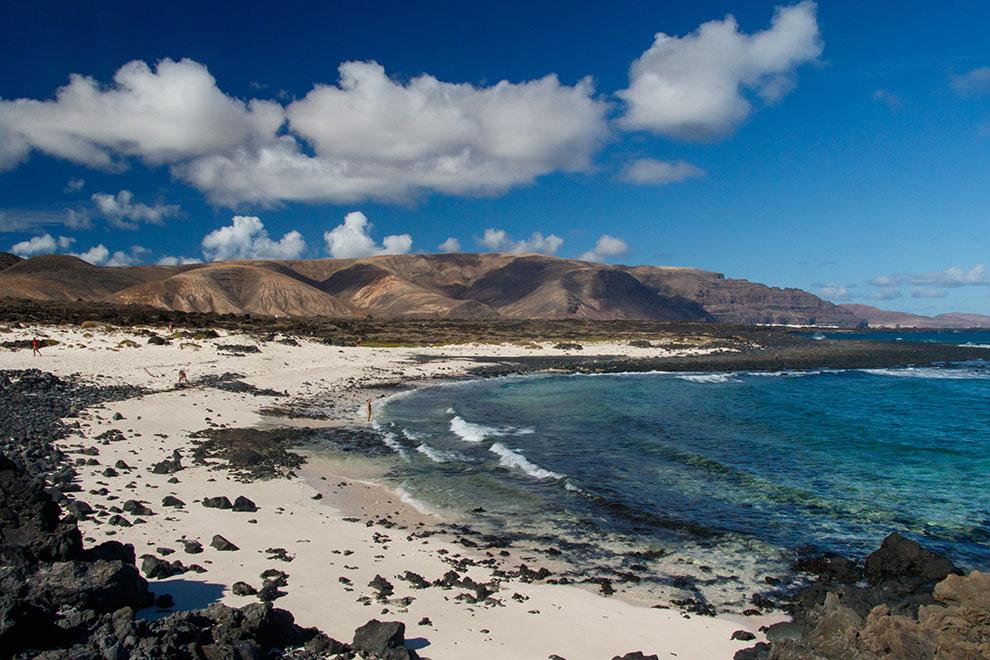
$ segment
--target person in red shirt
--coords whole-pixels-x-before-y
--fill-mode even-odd
[[[32,341],[32,347],[33,355],[40,356],[40,350],[41,344],[38,338],[34,337]]]

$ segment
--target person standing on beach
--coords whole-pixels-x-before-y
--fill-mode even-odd
[[[41,356],[40,350],[41,344],[38,338],[35,336],[32,341],[32,346],[33,356]]]
[[[180,385],[184,383],[188,383],[187,375],[185,371],[180,369],[178,377],[178,384]]]
[[[367,416],[368,422],[371,422],[372,418],[372,400],[368,398],[367,403]]]

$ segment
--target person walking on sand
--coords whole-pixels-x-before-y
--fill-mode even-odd
[[[183,370],[179,370],[178,381],[177,385],[178,384],[180,385],[184,383],[188,383],[187,375],[185,371]]]
[[[40,350],[41,344],[38,338],[35,336],[32,341],[32,346],[33,356],[41,356]]]
[[[367,416],[368,422],[372,422],[372,400],[368,399],[366,404],[367,406]]]

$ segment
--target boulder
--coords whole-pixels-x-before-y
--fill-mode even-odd
[[[255,512],[259,509],[252,500],[244,496],[239,496],[233,501],[232,510],[236,512]]]
[[[214,508],[228,510],[233,508],[231,501],[225,496],[205,498],[201,501],[203,506],[209,508]]]
[[[151,605],[153,597],[144,578],[140,576],[135,566],[116,560],[98,560],[90,562],[76,560],[46,565],[31,578],[29,588],[32,600],[47,603],[56,608],[67,605],[82,610],[92,610],[98,612],[111,612],[123,607],[133,606],[144,607]]]
[[[220,535],[214,535],[211,541],[211,546],[219,551],[236,551],[240,548],[222,536]]]
[[[414,651],[409,650],[404,647],[405,625],[401,622],[382,622],[374,619],[355,630],[352,647],[363,654],[369,655],[373,657],[391,660],[404,660],[418,657]]]
[[[867,557],[863,575],[871,584],[876,585],[892,579],[916,578],[926,581],[939,581],[951,574],[956,574],[960,571],[951,561],[924,548],[917,542],[903,537],[895,531],[884,539],[880,548]]]

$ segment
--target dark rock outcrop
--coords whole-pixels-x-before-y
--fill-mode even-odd
[[[770,644],[763,643],[736,653],[736,660],[798,660],[841,659],[845,660],[902,659],[925,660],[990,658],[990,573],[973,572],[964,577],[951,561],[896,533],[892,533],[883,541],[881,548],[868,556],[863,567],[833,555],[802,560],[798,566],[818,574],[817,580],[796,595],[790,607],[793,621],[772,625],[765,631]]]
[[[135,567],[133,547],[112,541],[84,550],[79,532],[72,518],[61,519],[59,507],[45,490],[4,455],[0,456],[0,656],[60,658],[264,658],[285,656],[313,660],[348,651],[349,647],[313,629],[297,627],[291,614],[268,603],[256,603],[237,610],[217,603],[201,610],[174,613],[154,621],[134,618],[137,610],[154,605],[169,609],[174,601],[166,593],[156,599]],[[158,578],[174,571],[178,565],[147,555],[141,562],[145,572]]]

